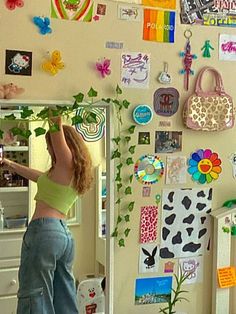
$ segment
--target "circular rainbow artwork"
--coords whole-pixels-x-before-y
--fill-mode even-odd
[[[84,140],[88,142],[94,142],[99,140],[104,136],[105,132],[105,116],[104,109],[96,108],[92,108],[91,111],[92,112],[96,114],[96,120],[98,120],[94,123],[89,123],[85,122],[85,116],[88,112],[83,108],[79,108],[77,111],[77,115],[80,115],[84,120],[84,122],[76,124],[75,126],[77,131],[79,132]]]
[[[188,161],[188,172],[192,177],[193,180],[200,183],[201,184],[207,183],[211,183],[213,180],[217,180],[222,170],[221,166],[221,159],[218,158],[218,154],[208,149],[202,150],[204,149],[200,149],[193,153],[192,153],[191,157]]]
[[[159,181],[163,175],[164,173],[164,164],[160,157],[152,155],[145,155],[139,158],[134,166],[134,172],[136,179],[140,182],[144,184],[153,184]]]

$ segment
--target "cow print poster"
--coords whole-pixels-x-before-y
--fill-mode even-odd
[[[201,254],[208,250],[210,234],[210,226],[211,218],[209,214],[211,212],[212,192],[212,188],[205,188],[201,189],[197,188],[191,189],[169,189],[163,190],[162,201],[162,230],[161,237],[160,258],[178,258],[196,256]]]

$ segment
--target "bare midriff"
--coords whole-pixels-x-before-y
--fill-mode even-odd
[[[66,215],[65,215],[57,210],[57,209],[51,207],[42,201],[37,201],[35,211],[33,215],[32,220],[40,218],[49,217],[61,219],[65,219],[66,217]]]

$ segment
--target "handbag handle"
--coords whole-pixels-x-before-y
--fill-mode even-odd
[[[217,93],[220,95],[221,95],[225,94],[224,85],[223,87],[223,82],[222,78],[220,74],[217,70],[212,67],[205,66],[207,67],[202,68],[199,73],[196,82],[195,89],[195,93],[200,96],[203,95],[209,95]],[[202,89],[201,83],[202,81],[202,77],[205,72],[206,72],[209,71],[213,72],[215,78],[216,84],[215,88],[215,92],[205,92]]]

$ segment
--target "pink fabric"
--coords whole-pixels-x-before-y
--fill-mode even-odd
[[[156,206],[142,206],[141,208],[140,227],[140,243],[144,243],[151,242],[155,241],[157,237],[157,231],[158,211],[158,207]]]

